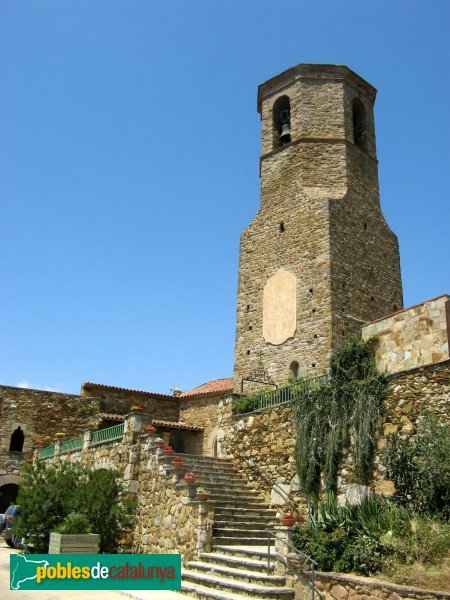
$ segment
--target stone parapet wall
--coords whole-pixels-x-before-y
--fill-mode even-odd
[[[378,368],[389,373],[395,373],[447,360],[450,358],[449,349],[450,323],[450,296],[443,295],[386,317],[369,323],[362,327],[361,331],[364,340],[375,336],[379,339],[376,354]]]
[[[333,573],[315,572],[315,579],[316,597],[321,600],[438,600],[446,600],[450,599],[450,594],[444,592],[424,590],[399,585],[370,578],[340,575]],[[310,577],[298,572],[294,577],[295,600],[311,600],[311,588]]]
[[[292,506],[304,506],[305,498],[301,493],[293,453],[295,441],[291,406],[286,404],[243,415],[233,416],[232,411],[233,400],[231,396],[222,402],[219,409],[219,446],[222,455],[232,458],[237,467],[244,471],[250,482],[274,505],[283,505],[290,502]],[[413,435],[422,409],[426,409],[441,418],[449,419],[450,379],[450,360],[390,376],[385,416],[380,426],[377,447],[378,453],[386,444],[388,434],[398,431],[405,435]],[[358,492],[359,486],[354,484],[352,455],[347,452],[343,458],[338,480],[338,492],[342,498]],[[373,486],[377,493],[393,494],[393,483],[385,480],[378,454],[375,460]]]

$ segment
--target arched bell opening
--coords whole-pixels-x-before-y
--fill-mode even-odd
[[[354,98],[353,103],[353,137],[355,145],[356,145],[365,150],[367,149],[367,123],[366,112],[363,104],[359,98]]]
[[[275,102],[272,109],[273,119],[274,148],[276,148],[291,142],[291,113],[290,100],[288,96],[285,95],[278,98]]]

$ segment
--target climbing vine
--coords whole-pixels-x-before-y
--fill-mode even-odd
[[[341,460],[343,449],[351,445],[354,464],[354,475],[358,482],[366,484],[370,479],[376,439],[376,431],[379,420],[384,411],[384,401],[387,395],[388,381],[387,376],[378,371],[375,361],[376,340],[373,338],[366,341],[361,338],[352,337],[341,349],[332,356],[329,380],[292,401],[296,438],[295,453],[297,469],[303,488],[308,497],[317,499],[320,492],[322,477],[326,489],[336,491],[338,468]]]

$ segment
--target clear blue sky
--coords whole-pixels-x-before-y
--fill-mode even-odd
[[[2,0],[0,7],[0,173],[1,221],[0,382],[77,393],[83,380],[166,393],[176,385],[186,390],[210,379],[232,375],[239,237],[258,209],[260,125],[256,104],[257,85],[298,62],[346,64],[377,88],[376,121],[382,207],[388,222],[400,239],[405,306],[449,291],[449,77],[450,1],[431,0],[299,0],[295,1],[239,0]]]

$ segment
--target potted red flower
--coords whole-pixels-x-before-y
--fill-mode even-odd
[[[44,444],[43,440],[41,439],[39,439],[35,441],[35,446],[42,447]]]
[[[281,524],[285,526],[293,526],[295,522],[295,518],[292,512],[286,512],[280,519]]]
[[[183,462],[183,461],[182,457],[178,456],[176,456],[173,458],[172,465],[176,467],[182,466]]]
[[[155,426],[151,425],[147,425],[146,428],[147,432],[151,434],[155,434],[157,432],[157,428]]]
[[[185,473],[184,477],[184,481],[189,484],[193,484],[195,481],[195,473],[191,471],[189,471]]]
[[[158,447],[163,447],[165,444],[164,440],[160,437],[159,437],[154,440],[154,445]]]
[[[167,445],[163,447],[163,453],[167,455],[170,455],[174,453],[173,447],[171,445]]]

